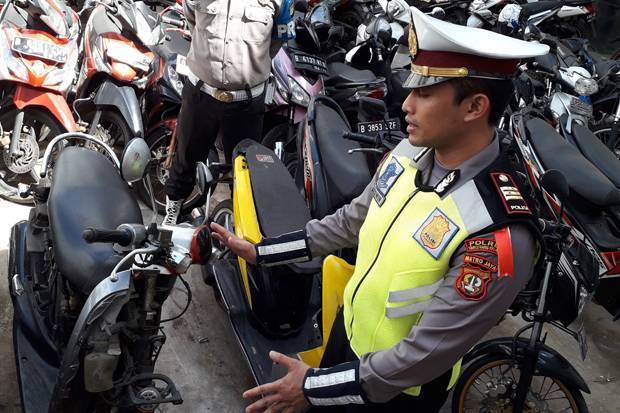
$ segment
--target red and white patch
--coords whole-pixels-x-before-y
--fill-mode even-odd
[[[462,267],[461,272],[455,283],[455,288],[457,291],[464,299],[474,301],[480,301],[486,297],[488,290],[488,285],[492,280],[491,272],[472,266],[466,265]]]

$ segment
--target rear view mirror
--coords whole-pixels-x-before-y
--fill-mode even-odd
[[[308,5],[306,0],[296,0],[294,3],[294,10],[296,11],[304,14],[307,13],[308,9]]]
[[[386,117],[387,113],[387,109],[386,105],[384,101],[379,99],[368,97],[360,97],[358,105],[359,115],[362,119],[382,120]]]
[[[121,163],[121,175],[126,182],[131,183],[141,180],[144,176],[151,159],[151,153],[147,143],[141,138],[134,138],[126,146],[123,153]]]
[[[431,16],[440,20],[444,20],[446,16],[445,10],[443,8],[439,7],[434,7],[431,12],[430,14]]]

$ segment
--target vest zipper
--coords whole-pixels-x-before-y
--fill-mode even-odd
[[[376,254],[372,262],[369,267],[366,271],[357,285],[352,295],[351,302],[352,315],[351,316],[350,328],[349,329],[351,333],[349,339],[350,343],[352,341],[353,333],[352,327],[354,319],[353,303],[356,295],[361,285],[364,281],[366,277],[375,264],[381,251],[384,242],[393,225],[405,208],[414,197],[420,190],[418,187],[408,198],[396,215],[393,219],[388,228],[384,234]]]

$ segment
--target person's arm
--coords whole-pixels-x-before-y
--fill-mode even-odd
[[[394,346],[388,349],[362,355],[359,361],[344,363],[333,368],[309,370],[304,386],[308,386],[308,377],[324,376],[342,372],[338,377],[347,376],[334,386],[330,386],[305,389],[306,395],[316,400],[331,400],[346,396],[350,403],[362,403],[368,400],[377,403],[387,402],[407,388],[425,384],[445,373],[481,339],[500,319],[530,278],[535,260],[536,245],[530,232],[524,226],[514,226],[510,228],[514,269],[513,274],[500,277],[497,273],[489,271],[490,280],[486,285],[486,289],[472,276],[465,283],[463,275],[478,274],[485,278],[487,270],[466,262],[465,255],[475,254],[494,264],[499,261],[495,253],[480,251],[466,251],[466,243],[453,256],[450,268],[418,324],[413,327],[409,335]],[[487,234],[476,238],[490,239],[494,246],[494,234]],[[322,380],[315,377],[314,382]]]

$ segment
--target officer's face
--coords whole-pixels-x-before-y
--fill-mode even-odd
[[[412,145],[438,148],[450,144],[463,126],[463,110],[455,101],[455,90],[447,81],[435,85],[414,89],[408,96],[402,106],[402,110],[406,113],[408,139]]]

